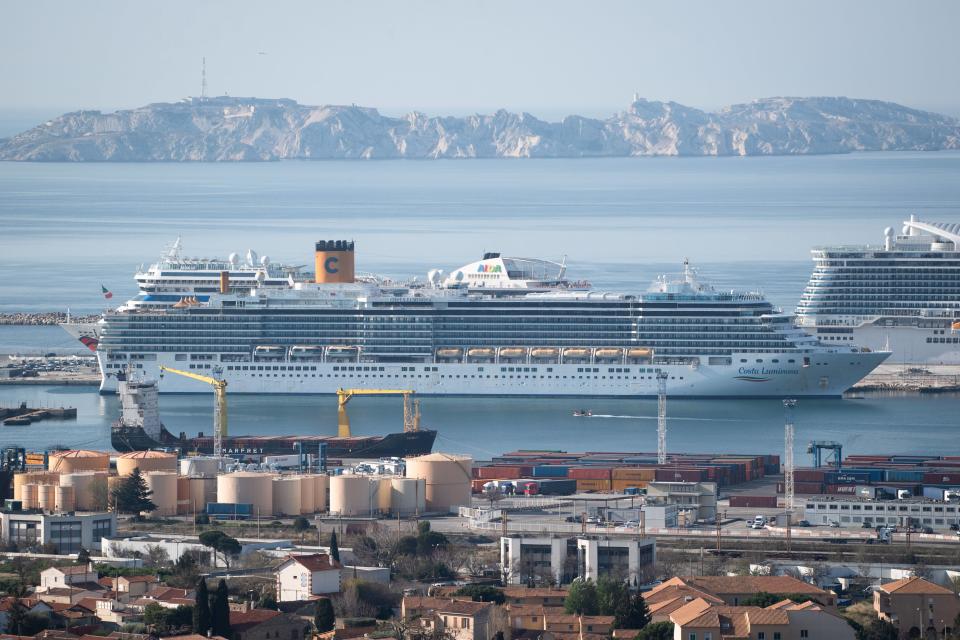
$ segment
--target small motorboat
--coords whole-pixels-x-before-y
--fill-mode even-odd
[[[592,411],[588,409],[573,410],[573,417],[592,417]]]

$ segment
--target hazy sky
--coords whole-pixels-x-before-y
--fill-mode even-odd
[[[227,1],[93,2],[26,0],[0,5],[0,110],[131,107],[200,93],[201,58],[206,56],[209,93],[293,98],[306,103],[359,103],[394,113],[412,108],[458,113],[507,107],[550,117],[573,110],[600,115],[625,107],[634,91],[651,99],[667,99],[707,108],[774,95],[842,95],[892,100],[912,106],[956,113],[960,108],[960,37],[960,2],[954,1],[675,1],[403,1]]]

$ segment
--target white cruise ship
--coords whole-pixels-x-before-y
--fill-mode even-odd
[[[661,277],[643,294],[595,292],[585,283],[566,280],[564,264],[492,254],[449,273],[430,271],[426,282],[390,283],[354,275],[354,243],[343,241],[316,242],[316,275],[312,282],[294,281],[282,287],[261,286],[267,275],[261,270],[246,291],[232,286],[228,272],[219,281],[220,291],[201,301],[190,294],[169,307],[124,306],[105,314],[99,325],[96,351],[103,375],[102,392],[115,391],[116,373],[132,367],[148,377],[159,378],[159,365],[223,375],[232,393],[335,393],[338,388],[408,388],[427,395],[612,396],[633,397],[657,395],[659,374],[665,374],[668,394],[694,397],[837,396],[875,368],[889,354],[864,350],[848,344],[825,345],[798,328],[792,315],[779,312],[761,294],[718,291],[700,282],[689,264],[678,278]],[[166,376],[160,383],[160,392],[208,392],[207,387],[178,376]]]
[[[852,344],[891,351],[890,364],[960,364],[960,223],[922,222],[912,215],[898,236],[890,226],[885,230],[883,245],[862,246],[818,247],[812,250],[815,269],[796,309],[800,325],[828,345]]]

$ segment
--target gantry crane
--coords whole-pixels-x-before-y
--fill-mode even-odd
[[[226,391],[227,381],[222,378],[222,368],[216,367],[212,370],[213,376],[209,376],[168,367],[160,365],[161,377],[165,371],[209,384],[213,387],[215,399],[214,412],[214,456],[223,464],[223,440],[227,434],[228,428]]]
[[[420,423],[420,414],[419,401],[412,401],[413,390],[374,389],[342,389],[337,390],[338,402],[338,437],[351,437],[350,423],[346,410],[346,406],[353,397],[359,395],[402,395],[404,416],[403,421],[403,432],[410,432],[419,431]]]

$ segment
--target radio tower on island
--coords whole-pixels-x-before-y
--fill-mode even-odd
[[[200,96],[201,100],[205,100],[207,92],[207,83],[206,70],[205,57],[202,58],[201,81],[201,91]]]

